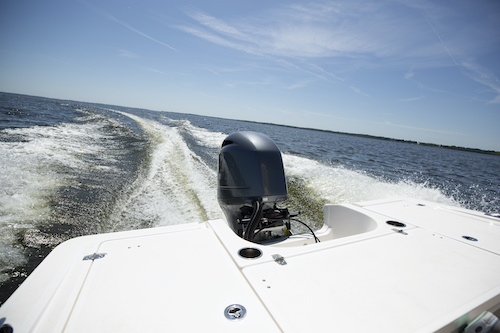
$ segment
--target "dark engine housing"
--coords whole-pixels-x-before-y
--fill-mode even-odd
[[[276,212],[272,208],[276,203],[287,199],[287,190],[281,154],[275,143],[264,134],[246,131],[231,134],[224,140],[219,154],[218,177],[218,200],[231,228],[240,236],[248,240],[253,240],[256,227],[263,228],[262,222],[264,218],[267,222],[266,211]]]

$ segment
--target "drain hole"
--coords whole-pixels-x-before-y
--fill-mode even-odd
[[[406,224],[402,223],[403,222],[391,221],[386,221],[386,223],[392,226],[399,227],[406,227]]]
[[[259,258],[262,254],[261,250],[260,250],[256,248],[244,248],[240,250],[239,251],[239,255],[242,257],[250,259]]]

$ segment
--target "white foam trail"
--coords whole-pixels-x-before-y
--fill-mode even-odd
[[[439,190],[425,187],[425,185],[419,184],[409,181],[401,181],[394,183],[380,180],[359,171],[348,170],[342,167],[329,166],[307,158],[287,154],[283,154],[283,158],[286,176],[295,177],[304,181],[307,188],[317,199],[330,203],[344,203],[365,201],[398,197],[409,197],[449,204],[456,204],[453,200],[447,197]]]
[[[174,120],[164,116],[161,119],[165,120],[165,123],[172,124],[180,128],[188,133],[200,146],[204,146],[208,148],[220,148],[221,145],[227,134],[220,132],[216,132],[203,128],[193,125],[190,121],[186,119]]]
[[[0,254],[0,282],[8,278],[7,271],[26,263],[22,248],[18,244],[19,237],[23,237],[25,241],[33,240],[33,234],[38,224],[51,219],[51,201],[62,186],[79,186],[75,178],[84,170],[88,170],[90,157],[92,161],[92,169],[109,168],[109,166],[95,164],[95,158],[111,147],[103,130],[104,124],[97,122],[74,124],[62,124],[55,126],[37,126],[25,128],[2,129],[2,136],[15,139],[0,141],[0,167],[2,171],[0,175]]]
[[[68,182],[72,174],[55,171],[64,167],[72,169],[83,167],[83,163],[79,156],[89,153],[91,148],[81,142],[81,137],[87,137],[89,133],[82,133],[82,128],[75,125],[69,125],[65,124],[57,127],[36,127],[20,129],[8,129],[4,131],[8,136],[20,136],[24,141],[6,142],[0,142],[0,163],[3,171],[0,176],[0,186],[1,208],[0,221],[3,226],[12,221],[24,221],[29,225],[38,220],[46,218],[49,209],[46,200],[62,185]]]
[[[134,197],[133,210],[136,220],[144,219],[152,221],[158,221],[157,225],[184,223],[204,220],[205,215],[196,213],[208,209],[212,214],[205,214],[209,218],[219,218],[221,214],[216,198],[216,173],[208,167],[189,148],[179,134],[179,130],[187,131],[202,146],[217,149],[228,134],[212,131],[194,126],[187,120],[172,120],[165,117],[165,122],[176,126],[170,127],[129,114],[122,113],[136,121],[148,135],[154,147],[151,156],[151,161],[147,177],[143,176],[137,183],[141,189],[137,189]],[[445,196],[442,192],[411,181],[401,181],[393,183],[375,178],[362,172],[326,165],[314,160],[284,153],[283,158],[285,169],[285,174],[289,177],[298,179],[304,183],[310,199],[317,202],[334,203],[356,202],[397,197],[410,197],[450,204],[456,204],[453,200]],[[179,165],[185,166],[181,173],[178,169]],[[314,215],[323,214],[315,211]],[[204,202],[201,206],[198,202]]]
[[[210,219],[220,218],[222,213],[217,202],[216,193],[216,172],[204,163],[187,145],[180,134],[178,127],[170,127],[157,122],[119,111],[115,111],[136,121],[147,135],[150,145],[149,160],[145,165],[146,169],[141,171],[137,179],[131,187],[129,192],[124,194],[112,217],[114,228],[122,230],[135,228],[146,225],[167,225],[194,222],[200,222]]]
[[[202,145],[211,148],[220,148],[223,141],[227,136],[227,134],[220,132],[213,132],[203,128],[197,127],[193,125],[189,122],[183,125],[188,132]]]

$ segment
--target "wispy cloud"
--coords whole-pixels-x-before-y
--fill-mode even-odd
[[[310,80],[300,80],[302,81],[298,81],[288,86],[286,89],[292,90],[295,89],[302,88],[308,85],[313,81]]]
[[[461,33],[454,31],[457,27],[449,22],[457,19],[453,8],[430,2],[409,3],[399,0],[383,2],[367,2],[353,1],[333,2],[320,1],[306,4],[291,4],[273,7],[256,15],[241,15],[237,17],[217,17],[198,10],[192,10],[185,12],[191,20],[182,24],[177,24],[175,28],[214,44],[261,57],[274,61],[282,67],[294,70],[332,82],[342,82],[358,94],[368,96],[346,80],[344,72],[350,69],[371,68],[411,68],[404,75],[405,80],[412,79],[418,70],[424,68],[436,68],[454,66],[469,78],[485,86],[495,94],[489,103],[500,103],[500,83],[495,76],[473,62],[462,60],[471,58],[467,55],[475,53],[480,42],[475,41],[467,31],[467,26],[458,25]],[[332,66],[327,67],[318,64],[325,64],[325,58]],[[134,31],[131,27],[114,19],[119,23]]]
[[[360,89],[356,87],[352,86],[350,86],[351,90],[352,90],[356,93],[363,96],[368,97],[369,97],[369,95],[365,93]]]
[[[415,75],[414,71],[412,70],[414,69],[410,69],[407,73],[405,73],[404,77],[407,81],[408,80],[414,77]]]
[[[401,52],[406,53],[406,49],[412,45],[422,43],[423,34],[416,34],[411,24],[419,19],[409,14],[403,17],[385,14],[387,7],[383,4],[374,3],[367,5],[354,1],[342,3],[332,3],[328,2],[304,5],[295,4],[272,10],[255,17],[237,17],[230,21],[214,17],[199,11],[188,11],[188,16],[195,21],[190,24],[178,25],[177,28],[208,41],[254,54],[263,54],[291,58],[296,57],[309,58],[342,56],[357,57],[364,55],[379,56],[395,56]],[[414,36],[412,41],[407,40],[408,35]],[[399,29],[394,32],[394,26]]]
[[[453,92],[441,89],[437,89],[424,84],[420,82],[417,82],[417,86],[421,89],[427,91],[434,92],[432,93],[446,94],[455,96],[456,94],[453,93]]]
[[[129,58],[139,58],[141,57],[137,54],[131,51],[123,49],[119,49],[118,52],[120,57]]]
[[[268,80],[263,80],[261,81],[241,81],[229,83],[226,84],[226,86],[233,88],[237,86],[244,85],[258,86],[259,85],[269,85],[271,82]]]
[[[249,53],[255,54],[256,52],[251,48],[241,43],[233,42],[225,38],[205,29],[198,27],[182,25],[177,25],[176,28],[180,30],[200,38],[219,45]]]
[[[328,79],[326,75],[324,75],[325,73],[320,72],[307,69],[292,62],[284,59],[278,58],[273,58],[274,61],[282,66],[282,67],[295,70],[324,80],[328,81]]]
[[[488,101],[488,103],[493,104],[500,104],[500,81],[496,75],[472,61],[465,61],[460,64],[463,68],[463,73],[473,80],[491,89],[495,95],[493,98]]]
[[[148,39],[158,44],[166,47],[174,51],[178,51],[177,49],[170,45],[151,36],[137,29],[122,21],[118,19],[114,16],[98,7],[86,1],[81,2],[88,7],[93,11],[106,19],[116,23],[139,35]]]
[[[440,43],[443,48],[449,56],[452,61],[455,65],[455,66],[459,67],[459,66],[454,56],[446,44],[441,36],[441,35],[436,29],[429,18],[424,10],[421,11],[421,12],[427,23],[436,36]]]
[[[113,21],[136,33],[156,43],[175,51],[179,51],[177,49],[166,43],[154,38],[147,34],[141,31],[134,28],[126,23],[119,20],[113,16],[109,14],[108,13],[108,18]]]
[[[222,75],[218,72],[212,69],[207,67],[206,69],[205,67],[206,70],[218,76],[220,76]]]
[[[458,98],[466,98],[470,100],[479,100],[479,98],[465,95],[461,92],[454,92],[452,89],[448,90],[438,89],[422,83],[420,82],[416,82],[417,86],[422,90],[427,91],[438,94],[442,94],[452,96]]]
[[[455,52],[452,52],[452,47],[449,46],[442,37],[438,30],[427,15],[425,10],[421,10],[422,14],[439,41],[439,42],[457,69],[468,78],[477,82],[489,88],[495,96],[487,102],[494,104],[500,103],[500,81],[496,75],[481,66],[474,61],[467,59],[470,58],[468,50],[463,45],[472,45],[476,46],[477,41],[472,39],[466,40],[460,40],[457,42],[452,43],[455,48]],[[462,35],[459,32],[458,35]]]
[[[397,100],[403,102],[408,102],[420,100],[424,99],[424,98],[422,95],[421,97],[417,97],[402,99]]]
[[[283,68],[287,68],[328,81],[348,84],[342,76],[337,73],[339,68],[346,70],[346,66],[338,67],[347,62],[349,67],[402,66],[402,60],[394,61],[405,57],[418,58],[418,52],[408,51],[418,47],[423,49],[428,37],[414,28],[423,17],[414,11],[402,10],[396,15],[387,14],[388,7],[382,3],[375,2],[368,5],[357,1],[347,2],[319,2],[305,5],[299,4],[292,4],[271,9],[254,16],[245,16],[225,18],[214,16],[202,11],[190,10],[185,12],[192,21],[174,25],[175,28],[211,43],[261,57],[275,62]],[[332,66],[318,65],[325,59],[338,59],[331,62]],[[427,51],[425,55],[433,52],[443,58],[440,50]],[[400,4],[399,9],[406,8],[405,4]],[[389,57],[393,61],[381,61]],[[407,36],[413,36],[410,41]]]
[[[157,74],[166,75],[166,73],[160,70],[154,68],[148,67],[144,67],[144,69],[150,72],[157,73]]]
[[[228,36],[241,39],[246,39],[245,33],[244,34],[234,27],[214,17],[205,14],[201,12],[192,12],[190,15],[192,18],[202,25],[218,33]]]
[[[231,73],[245,72],[254,69],[254,67],[247,63],[239,66],[223,67],[225,66],[216,67],[218,66],[212,67],[204,67],[205,70],[209,71],[218,76],[223,76],[224,74]]]
[[[343,78],[339,77],[339,76],[327,71],[318,65],[314,64],[309,65],[319,72],[326,74],[326,75],[331,77],[335,79],[344,82],[342,81],[346,81]]]

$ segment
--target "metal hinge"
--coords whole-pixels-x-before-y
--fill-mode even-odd
[[[278,263],[280,265],[286,265],[287,263],[284,257],[278,254],[273,254],[272,257],[276,263]]]
[[[395,228],[391,229],[391,230],[397,233],[399,233],[403,235],[408,235],[408,233],[407,233],[402,229],[398,229]]]
[[[84,261],[87,260],[94,260],[104,258],[104,256],[107,254],[105,253],[93,253],[93,254],[85,256],[83,259]]]

